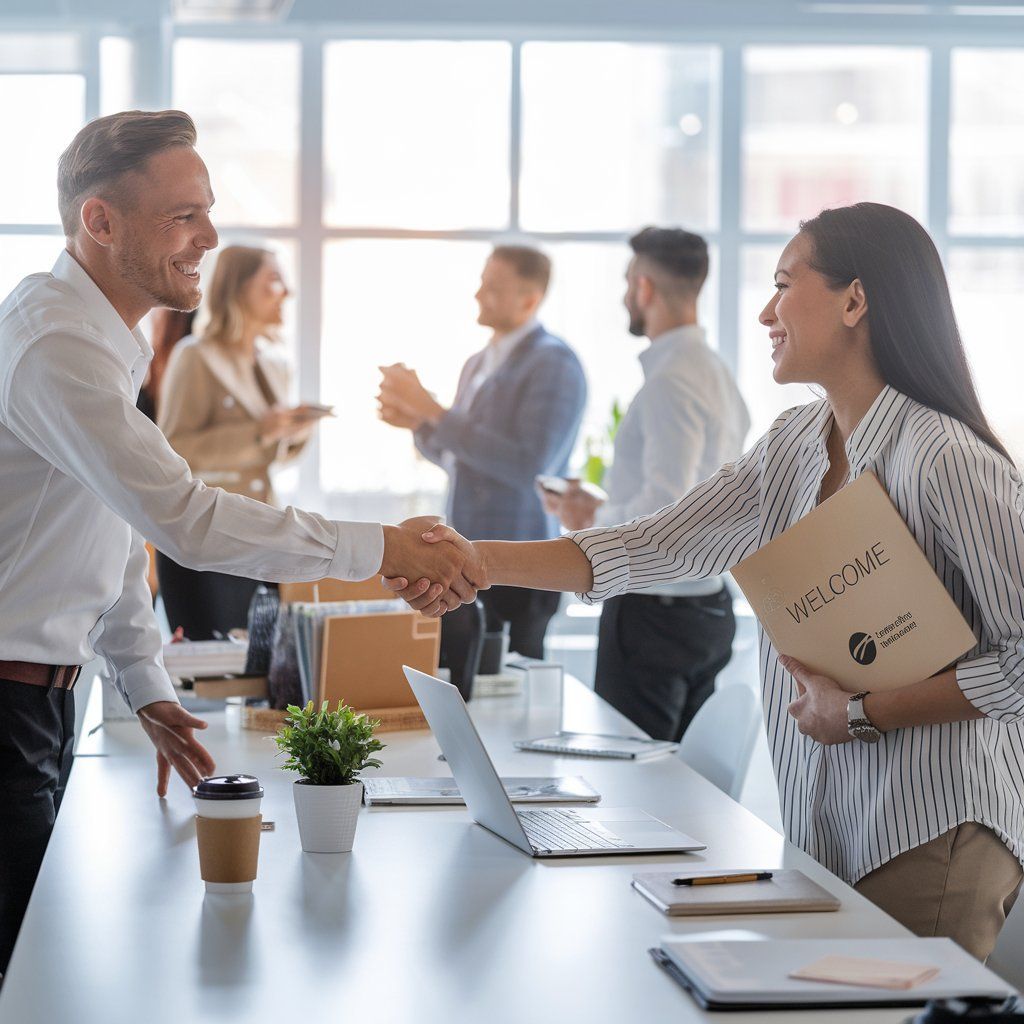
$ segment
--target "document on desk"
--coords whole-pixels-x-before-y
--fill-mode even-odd
[[[927,678],[951,664],[978,643],[972,631],[935,572],[875,474],[866,472],[730,570],[778,652],[797,658],[812,670],[834,678],[848,692],[895,689]]]
[[[891,939],[774,939],[766,941],[668,939],[650,952],[655,961],[694,997],[700,1006],[710,1010],[797,1009],[920,1005],[931,999],[977,996],[1003,1000],[1011,994],[1011,987],[949,939],[908,937]],[[842,957],[844,962],[868,959],[915,966],[915,978],[920,979],[913,989],[898,992],[881,985],[865,985],[861,974],[857,983],[804,979],[791,976],[825,957]]]
[[[644,872],[634,874],[632,884],[636,891],[668,916],[693,916],[793,912],[825,912],[838,910],[841,902],[826,890],[797,870],[773,870],[767,873],[760,869],[738,869],[727,874],[748,873],[752,874],[771,873],[769,879],[733,884],[701,885],[677,885],[674,881],[681,878],[688,879],[720,875],[720,871],[710,869],[696,871],[688,867],[674,871]]]
[[[181,641],[164,644],[163,649],[164,668],[171,676],[190,679],[228,675],[240,675],[244,672],[248,648],[247,643],[230,640],[212,640],[208,641]]]
[[[390,805],[461,805],[465,802],[453,778],[421,777],[384,777],[376,776],[363,779],[365,804],[369,806],[377,804]],[[566,777],[502,777],[501,781],[511,801],[515,803],[582,803],[593,804],[600,801],[600,794],[581,776]]]

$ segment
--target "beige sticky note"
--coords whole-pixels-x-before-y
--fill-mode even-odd
[[[933,978],[939,973],[939,969],[934,966],[869,958],[837,955],[828,955],[790,974],[791,978],[897,990],[911,989]]]

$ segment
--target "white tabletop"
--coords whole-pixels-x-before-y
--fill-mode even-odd
[[[191,800],[178,780],[164,803],[154,797],[155,764],[148,743],[135,722],[113,723],[84,740],[0,998],[1,1024],[132,1024],[162,1022],[360,1021],[419,1024],[678,1021],[707,1020],[691,999],[654,965],[645,951],[666,935],[724,933],[751,938],[906,935],[898,925],[672,756],[637,764],[516,752],[511,741],[557,728],[557,711],[527,707],[519,697],[475,701],[470,708],[500,772],[510,775],[582,774],[602,793],[604,806],[639,806],[709,844],[707,852],[687,857],[621,857],[537,862],[471,822],[464,808],[363,808],[351,855],[304,854],[300,849],[291,795],[292,777],[278,768],[269,734],[240,730],[235,709],[211,715],[206,738],[222,772],[254,772],[265,786],[264,818],[276,821],[276,831],[262,835],[259,874],[252,897],[206,897],[200,880]],[[718,868],[797,866],[842,899],[840,912],[670,920],[630,889],[632,872],[682,863]],[[384,775],[446,775],[429,731],[385,734]],[[568,681],[570,697],[607,732],[622,730],[622,719],[578,683]],[[803,1021],[896,1022],[909,1014],[893,1010],[800,1014]],[[742,1014],[738,1019],[781,1022],[776,1014]]]

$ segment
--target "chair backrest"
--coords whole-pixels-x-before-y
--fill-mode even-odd
[[[679,758],[734,799],[739,799],[762,720],[760,700],[752,687],[742,683],[732,683],[713,693],[695,715],[682,739],[678,753]]]

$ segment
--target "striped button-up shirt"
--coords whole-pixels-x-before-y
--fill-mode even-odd
[[[825,746],[800,733],[787,708],[797,694],[792,676],[783,669],[764,629],[759,630],[760,668],[766,725],[788,838],[851,884],[892,858],[971,820],[990,828],[1024,862],[1024,495],[1019,471],[962,424],[886,386],[846,442],[851,479],[870,469],[884,485],[942,582],[970,624],[979,643],[957,664],[956,677],[963,694],[985,717],[972,721],[890,730],[874,745],[857,742]],[[829,462],[825,444],[834,420],[827,402],[817,402],[784,412],[755,447],[660,512],[621,526],[584,531],[571,535],[593,564],[594,588],[583,599],[597,601],[662,580],[695,579],[726,570],[798,521],[814,507]]]

